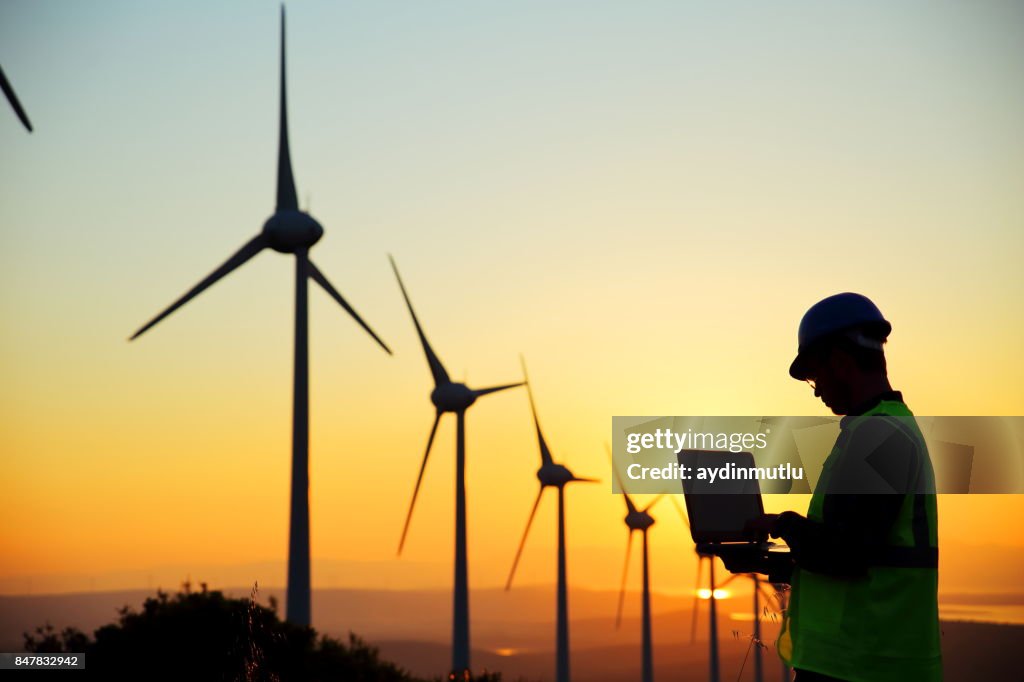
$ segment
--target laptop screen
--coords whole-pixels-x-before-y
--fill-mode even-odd
[[[764,511],[758,480],[754,476],[754,458],[750,452],[739,452],[695,450],[680,450],[677,455],[680,464],[690,476],[682,481],[691,535],[695,543],[750,542],[761,542],[767,539],[766,534],[744,529],[746,523],[763,515]]]

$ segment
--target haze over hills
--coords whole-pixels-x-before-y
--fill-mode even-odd
[[[313,625],[322,632],[343,635],[351,630],[370,640],[401,639],[447,642],[450,636],[451,616],[451,596],[448,590],[326,590],[315,590]],[[506,592],[501,589],[476,590],[471,593],[473,646],[487,648],[547,648],[554,616],[553,587],[525,587]],[[0,596],[0,646],[20,645],[22,631],[48,621],[57,626],[72,625],[88,631],[115,619],[118,608],[127,605],[137,609],[155,590],[124,591],[50,595]],[[618,634],[613,626],[618,595],[614,592],[578,589],[572,592],[570,604],[575,641],[591,640],[595,644],[628,642],[638,638],[639,626],[631,627],[629,622],[639,616],[639,594],[627,593],[623,625]],[[656,594],[653,598],[653,612],[657,617],[690,609],[691,598]],[[260,589],[259,600],[266,604],[272,596],[283,606],[283,590],[279,588]],[[251,587],[222,590],[235,597],[248,597]],[[689,623],[687,619],[685,635],[689,638]]]

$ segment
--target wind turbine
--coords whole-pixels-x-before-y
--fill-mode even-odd
[[[695,545],[695,551],[697,558],[697,571],[691,615],[691,636],[690,641],[693,645],[696,632],[699,601],[701,597],[701,581],[704,563],[706,559],[710,564],[710,587],[707,591],[709,604],[709,627],[710,631],[709,640],[709,665],[711,682],[719,682],[719,664],[717,626],[717,590],[715,576],[714,556],[700,551],[699,547]],[[673,496],[672,502],[686,527],[689,531],[689,524],[685,513]]]
[[[642,509],[638,509],[628,494],[613,463],[612,467],[627,507],[627,514],[624,520],[629,530],[627,541],[627,549],[622,578],[616,620],[616,627],[620,626],[621,622],[633,535],[638,531],[642,533],[643,568],[642,597],[642,682],[653,682],[653,663],[651,625],[648,546],[648,530],[656,522],[648,511],[664,496],[660,495]]]
[[[312,216],[299,210],[288,145],[285,68],[285,10],[281,7],[280,121],[276,211],[264,224],[261,232],[251,239],[224,263],[135,333],[130,340],[135,339],[209,287],[267,248],[296,257],[296,281],[292,460],[289,547],[286,618],[295,624],[307,626],[311,623],[310,545],[309,538],[308,393],[308,325],[307,286],[309,278],[320,285],[390,355],[390,350],[360,317],[309,258],[308,251],[323,236],[323,228]]]
[[[569,682],[569,634],[567,604],[566,550],[565,533],[564,490],[566,485],[572,482],[598,482],[594,479],[575,477],[570,470],[563,465],[555,463],[540,428],[530,385],[526,370],[525,362],[521,357],[525,382],[528,391],[541,457],[541,466],[537,472],[540,488],[532,508],[505,587],[506,591],[509,590],[531,526],[545,488],[552,487],[558,490],[558,525],[556,635],[556,682]]]
[[[761,619],[766,616],[768,608],[767,604],[774,603],[781,611],[785,609],[784,596],[781,592],[777,592],[773,595],[766,590],[767,579],[762,578],[757,573],[737,574],[730,577],[723,586],[734,578],[741,577],[749,578],[753,584],[753,618],[754,628],[753,637],[756,641],[754,648],[754,682],[763,682],[763,660],[762,651],[765,647],[762,640],[761,631]],[[788,680],[790,673],[785,661],[782,661],[782,680]],[[762,596],[765,600],[767,605],[762,606],[761,601]]]
[[[24,126],[29,132],[33,132],[33,128],[26,113],[22,107],[12,87],[6,77],[1,67],[0,69],[0,87],[20,120]]]
[[[715,572],[715,555],[700,551],[699,545],[695,545],[695,552],[697,556],[697,571],[692,610],[691,631],[691,645],[694,641],[697,626],[698,608],[701,599],[706,599],[709,603],[709,682],[719,682],[720,676],[717,617],[717,603],[721,589],[742,575],[753,580],[753,603],[754,629],[753,636],[759,643],[761,639],[761,612],[760,597],[764,596],[770,600],[770,596],[763,592],[762,582],[756,573],[746,574],[733,574],[720,585],[716,585]],[[760,646],[755,646],[754,673],[755,681],[760,682],[763,678],[762,652]],[[701,588],[701,580],[705,559],[709,565],[709,588]],[[683,522],[689,531],[689,523],[684,511],[673,496],[672,501]]]
[[[483,389],[471,389],[463,383],[452,382],[445,368],[427,340],[413,308],[393,258],[389,258],[425,353],[435,385],[430,397],[436,412],[404,525],[397,554],[402,552],[430,451],[441,417],[445,413],[453,413],[457,416],[456,463],[456,497],[452,665],[449,680],[470,680],[469,612],[465,470],[465,412],[482,396],[522,385],[522,383],[506,384]]]

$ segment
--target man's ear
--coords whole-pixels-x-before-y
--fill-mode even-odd
[[[840,346],[832,346],[830,353],[829,362],[833,371],[837,376],[846,377],[859,370],[858,366],[855,359],[850,353]]]

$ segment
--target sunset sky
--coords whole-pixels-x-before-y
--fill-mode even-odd
[[[526,357],[543,428],[557,459],[603,484],[569,490],[570,577],[579,584],[616,588],[626,540],[623,501],[610,493],[607,458],[612,415],[827,414],[808,387],[787,377],[800,316],[814,301],[842,290],[873,297],[895,327],[887,350],[893,383],[919,415],[1024,415],[1024,136],[1024,6],[1008,2],[796,3],[559,2],[382,4],[302,0],[288,4],[290,142],[300,202],[327,230],[310,255],[396,354],[389,358],[318,288],[310,292],[312,585],[447,586],[453,535],[454,417],[442,421],[403,558],[394,555],[433,414],[430,374],[386,257],[393,253],[427,334],[453,377],[479,387],[520,380],[519,353]],[[133,343],[126,338],[256,234],[273,210],[278,127],[278,4],[270,3],[7,2],[0,4],[0,61],[36,128],[29,135],[0,101],[0,572],[0,592],[109,589],[208,576],[211,582],[282,584],[287,548],[294,278],[292,258],[265,252]],[[483,397],[467,417],[471,584],[475,587],[503,584],[536,489],[537,450],[525,390]],[[942,547],[986,550],[943,553],[942,590],[1016,591],[1024,548],[1024,496],[941,498]],[[681,590],[693,581],[692,545],[670,504],[661,504],[653,537],[655,589]],[[542,506],[520,569],[524,584],[554,581],[554,496]],[[1011,557],[1009,566],[976,569],[967,556]],[[807,498],[770,499],[773,509],[806,509]],[[387,566],[360,574],[351,561]]]

